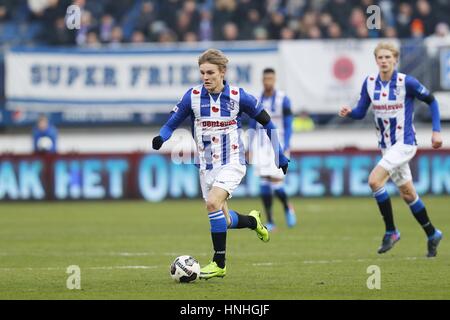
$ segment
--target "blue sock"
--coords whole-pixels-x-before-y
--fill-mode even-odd
[[[288,198],[284,188],[284,185],[281,183],[275,183],[271,185],[276,195],[280,200],[281,201],[285,211],[286,211],[289,209]]]
[[[272,205],[273,203],[272,189],[269,182],[265,181],[264,181],[262,182],[261,183],[260,190],[261,196],[265,210],[266,216],[267,216],[267,220],[269,223],[273,223]]]
[[[208,213],[208,215],[210,222],[210,231],[213,233],[226,232],[227,230],[227,224],[225,216],[222,209],[214,212]]]
[[[422,227],[426,233],[427,237],[432,237],[436,231],[434,226],[432,224],[427,214],[427,212],[425,206],[419,196],[417,196],[415,200],[412,202],[408,204],[415,218]]]
[[[391,233],[395,232],[396,228],[395,228],[393,216],[392,207],[389,195],[384,187],[379,188],[381,189],[376,190],[373,194],[373,195],[377,202],[379,209],[384,221],[386,230],[386,233]]]
[[[257,225],[256,219],[254,217],[246,215],[241,215],[235,211],[233,210],[229,210],[229,214],[231,222],[229,226],[227,227],[230,229],[237,229],[246,228],[255,229]]]
[[[213,261],[217,263],[220,268],[224,268],[225,264],[226,241],[227,227],[227,222],[224,214],[222,210],[213,212],[209,213],[208,212],[208,216],[210,221],[210,228],[213,245],[214,251]]]

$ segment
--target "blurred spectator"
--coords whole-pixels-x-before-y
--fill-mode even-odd
[[[285,25],[285,18],[281,11],[275,11],[277,12],[273,12],[270,16],[270,21],[268,27],[269,37],[272,39],[280,39],[281,30]]]
[[[252,8],[246,12],[246,16],[245,17],[241,23],[241,38],[244,40],[252,40],[253,38],[253,32],[255,28],[261,24],[261,17],[259,12],[256,8]]]
[[[327,36],[332,39],[337,39],[342,37],[342,32],[340,26],[336,23],[334,22],[330,24],[327,29]]]
[[[431,5],[430,4],[427,0],[417,0],[416,5],[416,10],[417,8],[416,14],[414,18],[414,21],[420,21],[423,27],[423,31],[424,35],[433,33],[435,28],[435,23],[436,25],[435,19],[433,18]],[[416,23],[419,24],[419,22]]]
[[[257,41],[263,42],[268,40],[268,33],[266,29],[264,27],[260,26],[254,29],[254,39]]]
[[[295,33],[292,29],[288,27],[284,27],[280,32],[280,39],[283,40],[292,40],[296,38],[296,34]]]
[[[410,25],[412,21],[413,12],[413,8],[410,3],[403,2],[399,4],[398,13],[396,17],[396,23],[397,33],[398,37],[403,38],[407,38],[411,36]]]
[[[146,42],[146,38],[144,33],[142,31],[138,30],[134,31],[131,37],[131,43],[144,43]]]
[[[12,0],[2,0],[0,3],[0,22],[6,21],[10,19],[11,19],[13,10],[14,8],[14,1]]]
[[[121,27],[119,26],[114,26],[111,32],[111,39],[110,43],[113,44],[117,44],[123,42],[123,31]]]
[[[237,5],[236,0],[216,0],[214,9],[213,14],[213,40],[223,40],[224,26],[228,23],[236,23],[236,11]]]
[[[58,133],[56,127],[55,127],[49,123],[49,120],[46,115],[40,115],[38,119],[37,123],[35,127],[34,126],[32,131],[33,147],[33,151],[36,153],[56,153],[57,149],[57,139]]]
[[[99,27],[99,31],[100,41],[104,43],[110,42],[111,40],[112,31],[114,26],[114,18],[109,14],[104,14],[101,19],[101,23]]]
[[[436,25],[435,31],[432,35],[428,36],[425,40],[425,46],[426,44],[428,54],[433,57],[436,57],[439,51],[439,47],[450,46],[450,33],[449,26],[446,22],[441,22]]]
[[[230,41],[234,41],[239,40],[239,32],[238,28],[236,24],[232,22],[227,22],[223,27],[223,38],[220,40]]]
[[[213,36],[212,15],[210,11],[206,10],[202,10],[200,15],[199,34],[199,40],[202,41],[211,41],[213,38]]]
[[[53,32],[49,33],[48,37],[47,38],[48,44],[53,45],[60,45],[64,46],[71,45],[75,44],[75,32],[76,31],[67,29],[65,21],[66,20],[62,17],[61,17],[57,19],[56,20],[54,24]]]
[[[183,0],[44,0],[0,0],[0,23],[7,22],[17,23],[23,30],[23,21],[32,22],[37,32],[31,32],[32,39],[21,33],[12,40],[5,40],[17,43],[23,43],[59,45],[86,44],[88,32],[95,31],[101,43],[133,41],[132,37],[135,31],[143,32],[146,41],[154,42],[193,41],[210,41],[232,39],[265,41],[269,40],[301,38],[354,38],[393,37],[422,39],[433,34],[436,25],[442,22],[450,24],[450,0],[350,0]],[[72,34],[64,32],[62,24],[67,8],[71,4],[79,6],[81,10],[82,28],[76,31],[76,42]],[[382,30],[366,30],[367,8],[372,5],[377,5],[381,8],[382,18]],[[122,35],[114,40],[110,39],[115,26],[121,27]],[[137,41],[142,41],[141,33],[136,33]],[[27,2],[28,8],[22,6],[22,1]],[[43,30],[41,35],[38,30]]]
[[[97,34],[94,30],[92,30],[88,32],[86,36],[86,46],[91,47],[97,47],[101,46],[101,44],[99,38]]]

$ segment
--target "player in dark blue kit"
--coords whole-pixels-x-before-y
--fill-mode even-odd
[[[56,153],[57,149],[57,142],[58,132],[55,126],[50,124],[48,118],[44,115],[40,115],[38,119],[37,124],[33,129],[32,133],[33,143],[33,151],[36,153]]]
[[[374,51],[375,59],[379,69],[379,73],[368,76],[364,81],[357,107],[353,109],[346,106],[341,108],[339,114],[342,118],[347,116],[354,119],[361,119],[365,117],[368,109],[372,104],[379,144],[383,157],[370,174],[368,181],[385,223],[386,231],[377,253],[384,253],[391,249],[400,238],[400,233],[395,226],[390,198],[385,188],[386,181],[391,178],[398,188],[401,196],[408,205],[415,218],[425,231],[428,239],[427,245],[428,249],[427,257],[434,257],[437,253],[437,248],[442,237],[442,232],[434,227],[429,218],[424,204],[416,192],[408,163],[414,156],[417,150],[413,121],[414,115],[414,99],[418,99],[428,104],[432,115],[432,148],[437,149],[442,146],[442,139],[440,131],[440,119],[438,103],[432,94],[414,77],[400,73],[395,70],[399,55],[398,49],[390,43],[380,43]]]

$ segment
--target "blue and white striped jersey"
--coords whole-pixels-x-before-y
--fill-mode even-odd
[[[261,96],[259,102],[261,106],[270,116],[277,129],[278,136],[278,140],[283,149],[289,149],[290,139],[292,132],[292,118],[291,103],[289,98],[283,91],[275,90],[273,94],[269,97],[265,97],[263,93]],[[258,129],[258,139],[259,143],[271,149],[272,147],[272,143],[265,131],[262,125],[253,120],[252,120],[249,127]]]
[[[201,85],[189,89],[174,109],[171,117],[166,124],[173,132],[188,116],[191,116],[194,138],[197,144],[199,156],[200,169],[205,169],[209,170],[230,163],[235,163],[245,164],[244,144],[241,138],[241,116],[242,112],[246,113],[252,118],[256,117],[262,110],[255,97],[247,93],[241,88],[229,85],[225,81],[224,88],[220,94],[211,94]]]
[[[429,90],[422,85],[418,80],[411,76],[394,71],[391,80],[386,82],[381,81],[379,75],[374,74],[367,77],[363,84],[359,100],[356,108],[351,112],[350,117],[356,119],[362,119],[365,115],[369,107],[372,106],[377,133],[379,146],[381,148],[388,148],[397,143],[401,143],[411,145],[416,145],[415,130],[413,123],[414,115],[414,98],[421,100],[426,100],[430,95]]]

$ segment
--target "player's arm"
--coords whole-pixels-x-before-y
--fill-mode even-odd
[[[418,99],[428,104],[430,109],[432,120],[432,147],[437,149],[441,147],[443,143],[441,132],[439,105],[433,94],[415,78],[411,76],[406,76],[405,82],[406,88],[406,93],[412,95]]]
[[[262,125],[266,132],[269,138],[272,142],[272,146],[274,147],[275,155],[278,155],[278,161],[276,161],[278,167],[282,169],[284,174],[287,172],[289,159],[285,156],[281,147],[277,139],[278,135],[276,131],[276,127],[271,120],[270,115],[262,108],[261,104],[257,104],[257,99],[251,95],[246,93],[244,90],[240,89],[240,102],[239,104],[244,112],[245,112],[252,118]]]
[[[179,103],[175,107],[172,111],[170,117],[166,123],[162,126],[159,132],[159,135],[154,138],[152,142],[152,146],[154,150],[159,150],[165,141],[167,141],[182,122],[189,116],[191,107],[190,106],[190,96],[191,90],[189,90],[183,97]]]
[[[283,150],[286,154],[289,152],[290,148],[290,141],[292,134],[293,114],[292,115],[291,104],[290,100],[286,95],[283,100],[283,113],[284,139],[284,150]]]
[[[356,120],[359,120],[364,118],[371,103],[371,100],[368,94],[367,89],[367,79],[366,79],[363,84],[358,102],[356,107],[353,109],[347,106],[344,106],[340,108],[339,115],[341,117],[349,117]]]
[[[50,130],[49,131],[49,137],[51,138],[52,142],[52,146],[51,151],[52,153],[56,153],[56,149],[57,143],[58,132],[56,128],[57,127],[52,126]]]

